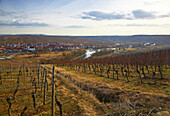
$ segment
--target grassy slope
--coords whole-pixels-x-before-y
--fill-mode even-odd
[[[56,74],[55,77],[56,75],[55,82],[56,80],[55,86],[56,84],[56,94],[58,99],[63,105],[63,115],[66,116],[75,116],[79,115],[84,116],[91,115],[89,116],[104,115],[105,113],[105,112],[103,108],[103,104],[98,101],[93,95],[90,95],[86,92],[82,90],[78,87],[71,83],[66,79],[61,76]],[[52,67],[50,66],[49,65],[48,69],[51,74]],[[56,115],[59,112],[57,106],[56,107]],[[50,110],[46,112],[45,113],[49,115],[50,115]],[[50,77],[53,75],[49,74]],[[45,112],[39,114],[40,115],[41,115]]]
[[[57,71],[61,74],[57,76],[59,76],[66,77],[64,78],[69,80],[65,81],[65,85],[69,88],[70,88],[68,84],[69,83],[73,84],[83,91],[87,91],[89,93],[88,97],[91,94],[95,99],[99,99],[100,103],[101,103],[106,114],[116,114],[114,113],[121,115],[127,114],[128,115],[138,115],[141,113],[147,115],[151,110],[154,114],[155,113],[162,110],[168,110],[168,100],[170,100],[168,96],[170,93],[167,85],[163,86],[157,85],[140,84],[135,82],[135,83],[132,82],[128,83],[124,81],[119,80],[115,80],[102,77],[100,77],[90,74],[82,73],[78,73],[72,70],[59,68],[57,66]],[[107,101],[110,96],[113,96],[116,101],[109,102]],[[118,94],[119,98],[115,97],[114,94]],[[102,102],[101,96],[103,96],[103,99],[105,103]],[[97,91],[97,93],[95,92],[93,91]],[[76,94],[76,96],[78,95],[80,94]],[[91,107],[93,106],[88,106]]]

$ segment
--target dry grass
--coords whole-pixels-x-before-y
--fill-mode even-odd
[[[80,73],[81,72],[78,73],[73,71],[67,70],[61,68],[57,68],[57,73],[63,78],[68,81],[65,83],[71,83],[75,86],[76,86],[82,90],[88,92],[90,97],[91,93],[95,98],[97,98],[103,105],[103,109],[107,110],[106,115],[127,115],[131,116],[138,115],[145,115],[158,112],[164,110],[168,110],[169,106],[168,102],[170,98],[168,95],[168,93],[162,92],[162,88],[159,88],[158,91],[154,93],[155,87],[153,86],[146,87],[142,85],[137,87],[139,87],[137,91],[133,89],[137,86],[132,84],[131,84],[111,79],[107,79],[102,77],[98,77],[90,74]],[[129,85],[131,88],[126,89]],[[151,88],[151,90],[147,91],[148,88]],[[160,95],[156,93],[160,91]],[[106,104],[107,108],[105,107],[104,107]],[[119,85],[122,84],[122,86]]]
[[[46,53],[42,53],[38,55],[40,56],[36,58],[38,59],[49,59],[50,57],[50,59],[60,56],[64,53],[67,54],[72,52],[70,51],[66,51],[62,52],[56,52]],[[27,54],[29,55],[25,54],[23,55],[17,55],[16,58],[22,58],[20,59],[25,58],[29,58],[34,57],[34,54]]]
[[[167,110],[168,112],[170,98],[169,97],[169,91],[168,86],[170,82],[166,82],[162,81],[163,85],[157,85],[141,84],[137,81],[134,82],[132,81],[128,83],[123,80],[117,80],[110,78],[100,77],[96,75],[84,73],[73,71],[67,68],[56,67],[56,92],[58,100],[63,104],[63,112],[64,116],[75,116],[80,115],[84,116],[109,115],[107,116],[116,115],[120,116],[124,115],[133,116],[139,115],[144,116],[150,114],[154,114],[160,111]],[[19,115],[23,109],[25,105],[30,106],[26,112],[27,115],[36,115],[40,116],[45,115],[51,115],[50,104],[51,99],[46,105],[42,105],[42,96],[37,96],[37,101],[38,99],[39,105],[35,108],[33,108],[32,97],[25,97],[19,100],[12,101],[15,105],[12,111],[14,115]],[[4,109],[1,109],[1,115],[7,115],[7,110],[8,106],[6,101],[1,101],[1,107],[4,107]],[[27,90],[21,89],[17,94],[17,96],[23,95],[23,93],[30,94],[34,89]],[[7,91],[0,94],[1,97],[5,97],[6,95],[11,93]],[[51,71],[48,75],[48,83],[51,83]],[[49,71],[53,70],[52,69],[52,65],[42,65],[48,67]],[[59,115],[59,109],[56,105],[56,115]],[[27,83],[22,83],[23,85],[27,86]],[[7,87],[14,87],[8,84]],[[10,59],[9,62],[13,62]],[[38,91],[41,91],[39,87]],[[13,91],[10,92],[13,94]],[[24,59],[21,60],[24,61]]]
[[[86,116],[90,116],[103,115],[105,114],[103,110],[103,104],[99,102],[99,100],[95,98],[95,96],[84,91],[82,91],[82,89],[78,87],[68,80],[62,76],[56,74],[58,84],[57,87],[57,94],[58,98],[63,104],[64,115],[68,115],[75,116],[79,115]],[[48,69],[50,70],[53,68],[49,66]],[[65,69],[59,69],[61,71]]]

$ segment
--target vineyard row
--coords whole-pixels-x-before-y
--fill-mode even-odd
[[[133,54],[116,56],[115,57],[92,59],[94,58],[84,59],[70,60],[56,61],[52,62],[58,66],[62,66],[71,68],[72,69],[80,72],[91,73],[97,75],[103,76],[109,78],[118,79],[116,80],[122,79],[126,79],[129,83],[130,79],[128,78],[138,77],[139,79],[142,84],[144,79],[149,79],[153,80],[156,85],[157,80],[166,78],[167,74],[166,73],[169,68],[170,56],[170,49],[166,49],[164,50],[152,51],[148,52],[138,53]]]

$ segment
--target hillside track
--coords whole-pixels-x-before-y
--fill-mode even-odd
[[[55,74],[55,87],[56,95],[58,99],[63,105],[63,114],[66,116],[75,116],[79,115],[84,116],[92,116],[105,115],[107,110],[107,108],[104,104],[99,102],[99,100],[95,98],[92,94],[88,93],[75,85],[67,79],[62,76],[59,74]],[[43,67],[45,67],[48,69],[49,73],[51,73],[52,66],[47,66],[47,65]],[[49,79],[46,81],[50,82],[51,80],[51,78],[47,78]],[[56,68],[55,73],[57,73],[58,72]],[[47,76],[51,77],[52,76],[51,74]]]

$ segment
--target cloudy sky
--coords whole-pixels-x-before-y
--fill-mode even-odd
[[[170,34],[170,0],[0,0],[0,34],[38,34],[61,35],[124,35],[147,34]]]

